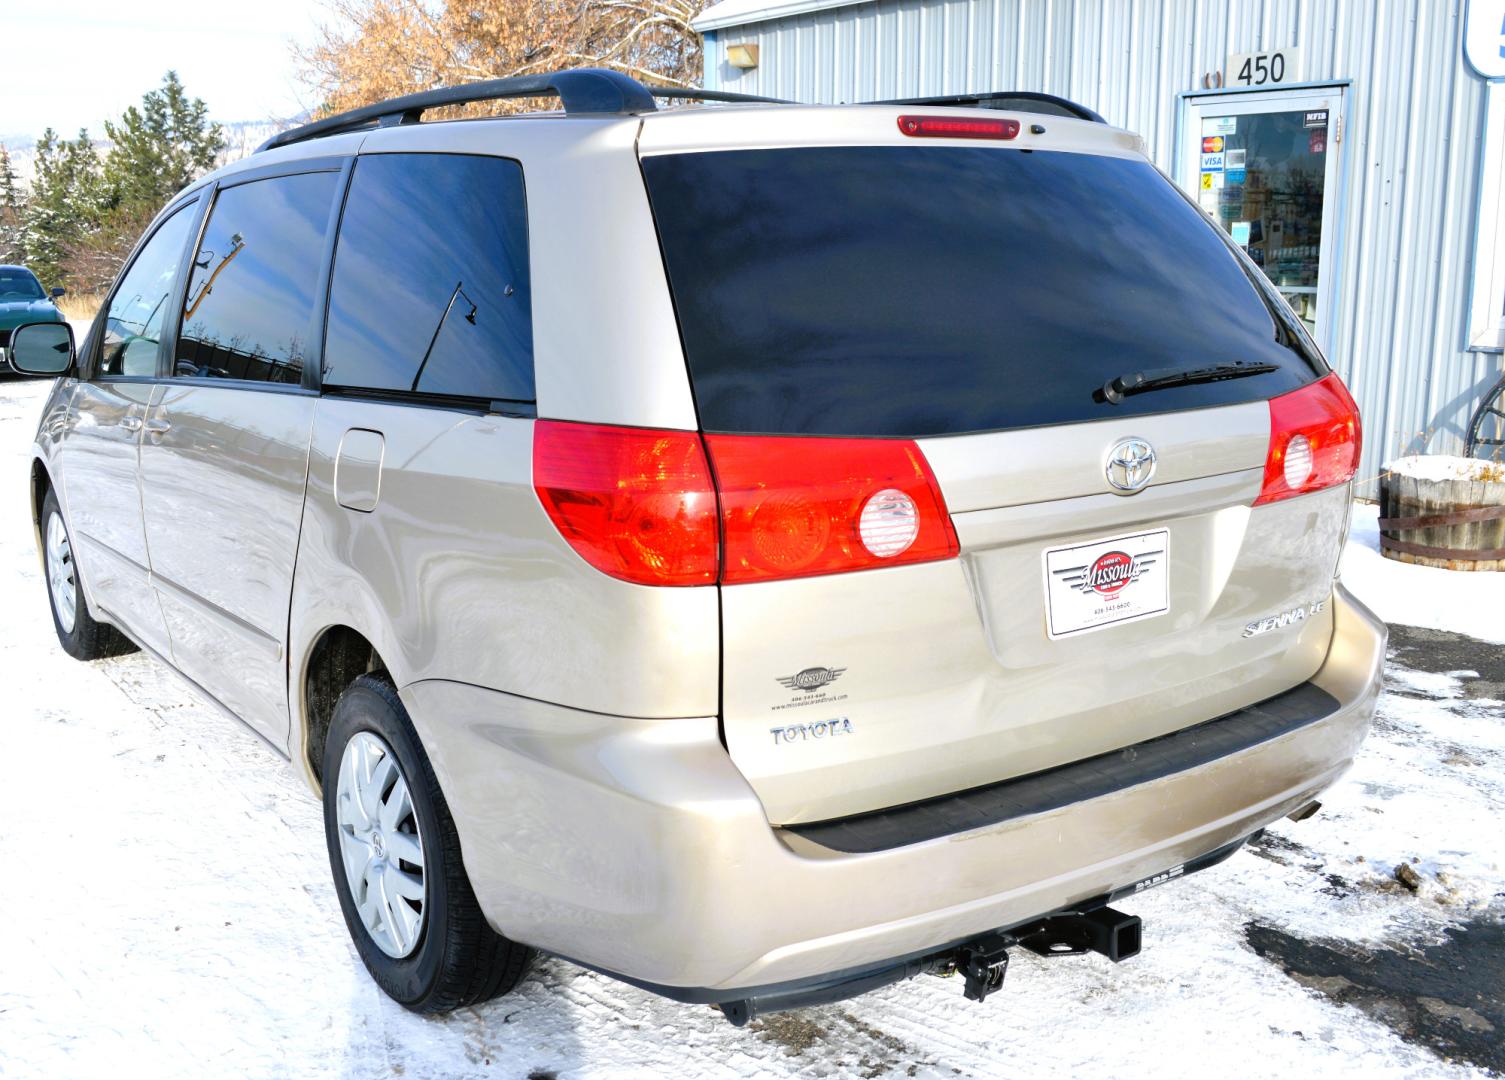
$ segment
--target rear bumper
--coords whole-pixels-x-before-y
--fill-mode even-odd
[[[885,850],[846,854],[769,824],[761,804],[721,747],[715,719],[634,720],[584,713],[451,682],[419,682],[402,691],[455,817],[473,887],[491,923],[510,937],[686,999],[731,1001],[757,988],[815,979],[925,952],[1107,895],[1235,843],[1308,802],[1346,770],[1367,730],[1380,688],[1386,630],[1382,623],[1339,587],[1334,594],[1334,637],[1326,662],[1310,681],[1338,704],[1320,718],[1226,756],[1068,805]]]

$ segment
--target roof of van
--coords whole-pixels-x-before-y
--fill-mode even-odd
[[[420,91],[318,119],[272,136],[259,147],[257,153],[338,135],[419,124],[428,110],[492,101],[556,97],[566,117],[644,117],[659,114],[657,100],[793,105],[800,104],[779,99],[700,88],[647,85],[619,71],[601,68],[585,68],[493,79]],[[1018,91],[856,103],[861,107],[876,105],[954,108],[986,107],[1075,118],[1106,126],[1102,117],[1088,107],[1050,94]]]

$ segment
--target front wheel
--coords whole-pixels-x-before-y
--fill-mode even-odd
[[[484,918],[463,867],[457,832],[436,778],[403,705],[391,683],[378,675],[364,675],[355,680],[338,701],[324,752],[323,781],[326,836],[336,889],[353,943],[374,980],[393,1000],[419,1013],[437,1013],[479,1003],[509,991],[522,978],[530,950],[494,932]]]
[[[43,500],[40,522],[43,553],[51,610],[59,642],[66,653],[78,660],[89,661],[133,652],[137,647],[114,627],[92,619],[83,597],[73,543],[54,491],[49,489]]]

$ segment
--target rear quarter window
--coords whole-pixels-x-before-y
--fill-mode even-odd
[[[531,403],[534,389],[526,211],[521,165],[511,159],[440,154],[374,154],[358,159],[344,210],[333,267],[323,382],[328,387]]]
[[[912,437],[1030,427],[1257,400],[1289,391],[1316,378],[1322,363],[1205,218],[1145,161],[1095,155],[994,148],[887,146],[700,152],[646,157],[642,164],[667,268],[702,426],[708,431]],[[1255,377],[1165,389],[1109,403],[1095,401],[1092,393],[1118,374],[1173,367],[1234,362],[1273,363],[1277,370]]]

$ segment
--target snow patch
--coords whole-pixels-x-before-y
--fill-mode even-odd
[[[1411,455],[1394,460],[1384,466],[1384,471],[1430,481],[1465,480],[1505,481],[1505,467],[1496,462],[1446,455]]]
[[[1343,583],[1385,622],[1454,631],[1489,642],[1505,645],[1505,572],[1478,572],[1446,570],[1387,559],[1380,554],[1377,504],[1355,504],[1350,535],[1340,566]]]

